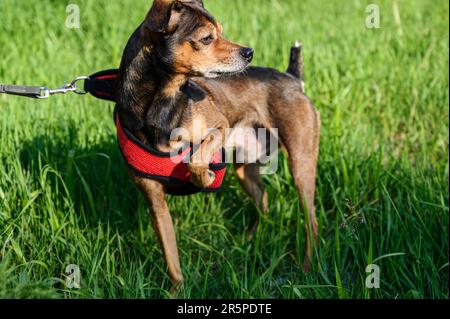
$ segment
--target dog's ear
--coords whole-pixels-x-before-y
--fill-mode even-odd
[[[168,33],[175,29],[179,19],[182,11],[185,6],[194,9],[204,9],[202,0],[154,0],[153,5],[144,22],[144,27],[148,30],[153,33]]]
[[[148,29],[150,32],[157,33],[166,33],[171,19],[172,7],[178,1],[174,0],[154,0],[153,5],[146,17],[144,23],[144,27]]]
[[[144,27],[151,32],[156,33],[165,33],[169,32],[174,29],[177,23],[184,6],[190,7],[194,9],[196,8],[200,8],[204,10],[203,0],[154,0],[153,5],[146,17],[144,23]]]

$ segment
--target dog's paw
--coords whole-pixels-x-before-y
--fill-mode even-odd
[[[208,187],[214,182],[216,177],[214,173],[210,170],[209,171],[209,166],[201,165],[189,165],[190,178],[190,182],[199,188],[204,189]]]

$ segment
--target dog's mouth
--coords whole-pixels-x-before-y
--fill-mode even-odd
[[[207,77],[215,78],[218,77],[230,76],[239,74],[245,71],[249,64],[245,66],[240,68],[240,69],[229,71],[223,71],[221,70],[208,72]]]
[[[218,71],[214,71],[216,72],[211,72],[210,74],[215,77],[225,76],[226,75],[230,75],[238,73],[239,72],[232,72]]]

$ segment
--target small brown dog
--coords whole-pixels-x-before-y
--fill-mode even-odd
[[[253,50],[225,40],[222,34],[222,27],[205,9],[201,0],[155,0],[145,20],[132,36],[125,50],[118,79],[117,111],[124,127],[138,137],[142,143],[165,152],[174,150],[181,141],[171,139],[171,132],[177,128],[184,128],[191,132],[190,136],[200,136],[184,142],[201,145],[192,156],[189,167],[192,184],[202,188],[208,187],[214,179],[214,174],[209,169],[210,158],[226,144],[225,130],[229,128],[278,128],[280,145],[286,152],[306,216],[305,220],[307,235],[304,269],[308,269],[313,245],[317,236],[317,224],[314,205],[314,200],[319,141],[320,121],[318,113],[303,93],[299,66],[300,48],[293,48],[290,66],[286,74],[267,68],[247,67],[252,60]],[[178,287],[183,281],[174,229],[166,199],[165,185],[159,181],[141,177],[130,168],[129,174],[148,201],[154,227],[162,246],[171,279]],[[263,212],[268,213],[267,198],[260,174],[260,165],[256,163],[235,164],[237,176],[243,187]],[[201,123],[201,132],[192,132],[194,122]],[[212,133],[208,128],[217,128]]]

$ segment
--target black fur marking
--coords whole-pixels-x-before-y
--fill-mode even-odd
[[[181,94],[180,94],[173,98],[163,97],[154,102],[152,106],[148,110],[146,116],[146,125],[148,133],[148,136],[151,140],[151,144],[156,145],[160,143],[165,143],[169,141],[172,131],[179,126],[185,107],[183,106],[187,105],[187,99]]]
[[[193,81],[192,80],[188,80],[188,82],[182,87],[182,91],[187,97],[191,99],[195,102],[197,102],[201,101],[205,99],[207,95],[207,92],[199,85]]]

